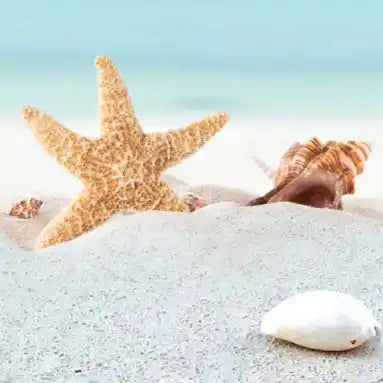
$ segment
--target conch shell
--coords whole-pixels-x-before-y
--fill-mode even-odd
[[[342,209],[341,196],[347,194],[353,194],[355,190],[355,177],[363,172],[364,164],[367,160],[371,151],[371,144],[365,142],[347,141],[346,143],[334,141],[329,141],[323,144],[318,138],[314,137],[305,144],[297,143],[292,145],[282,157],[274,178],[274,188],[263,196],[250,201],[247,205],[251,206],[284,201],[294,202],[315,207],[324,207],[336,209]]]
[[[274,181],[275,187],[282,188],[294,179],[304,171],[312,160],[323,152],[324,145],[315,137],[308,141],[305,145],[298,143],[293,144],[282,157],[278,168],[276,172]]]
[[[341,201],[342,193],[342,180],[336,173],[327,171],[320,169],[314,169],[308,173],[304,172],[298,176],[277,193],[273,195],[268,199],[267,203],[284,202],[289,202],[321,208],[325,208],[342,210],[342,205]]]
[[[25,219],[31,218],[37,216],[39,210],[43,203],[43,201],[34,198],[30,198],[30,199],[17,202],[13,204],[9,213],[10,216],[14,216],[18,218]]]

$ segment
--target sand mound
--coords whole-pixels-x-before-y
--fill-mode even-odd
[[[0,285],[1,326],[0,331],[0,381],[30,382],[32,376],[37,381],[67,382],[76,379],[113,382],[236,382],[240,381],[269,382],[297,382],[374,381],[381,377],[383,363],[380,349],[374,344],[340,355],[314,352],[262,337],[258,332],[261,316],[282,299],[299,291],[324,288],[347,292],[361,298],[381,321],[383,308],[381,279],[383,240],[383,223],[373,219],[340,212],[314,209],[291,204],[277,204],[254,208],[239,207],[232,203],[218,203],[191,214],[160,212],[151,212],[115,217],[99,228],[71,242],[37,252],[14,251],[3,241],[0,259],[2,274]]]
[[[38,235],[45,225],[65,207],[69,204],[71,198],[63,197],[54,197],[50,194],[38,193],[33,195],[16,195],[11,198],[3,198],[0,204],[0,232],[10,241],[18,247],[27,250],[31,250]],[[199,185],[190,185],[171,175],[167,174],[164,178],[175,190],[180,195],[190,192],[197,194],[206,200],[210,204],[214,204],[224,202],[230,202],[240,206],[245,206],[248,201],[258,196],[238,188],[216,185],[203,184]],[[354,196],[346,196],[344,199],[344,211],[381,220],[383,220],[383,198],[367,198],[361,199]],[[8,216],[9,209],[12,203],[19,200],[34,197],[45,201],[37,217],[25,220]]]

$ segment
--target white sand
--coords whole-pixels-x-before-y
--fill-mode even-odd
[[[38,381],[69,382],[82,376],[85,381],[120,382],[118,373],[128,381],[196,382],[223,381],[275,382],[278,375],[285,382],[296,382],[303,376],[305,382],[359,381],[372,381],[381,377],[382,365],[380,351],[372,345],[342,356],[317,353],[265,339],[257,333],[261,315],[280,299],[308,288],[332,288],[354,294],[363,299],[379,318],[383,307],[381,281],[383,238],[383,211],[380,170],[382,154],[375,124],[329,122],[320,124],[280,126],[274,122],[255,121],[253,129],[237,131],[232,123],[203,149],[175,168],[165,177],[180,194],[191,190],[214,203],[192,214],[156,212],[117,216],[101,227],[71,242],[36,253],[19,251],[20,247],[29,250],[42,227],[79,191],[81,185],[44,152],[26,127],[20,124],[15,130],[5,130],[4,122],[0,124],[3,134],[0,158],[3,164],[0,197],[0,232],[4,235],[0,258],[2,277],[0,281],[0,381],[30,382],[32,375]],[[345,212],[326,211],[289,204],[281,204],[250,208],[240,206],[271,188],[271,181],[253,164],[252,155],[259,156],[275,167],[281,155],[294,140],[305,140],[315,134],[322,139],[364,139],[376,141],[376,145],[364,173],[356,179],[357,195],[344,198]],[[6,215],[12,202],[31,197],[42,199],[44,204],[38,217],[23,221]],[[273,125],[275,130],[258,130],[258,126],[267,127]],[[83,131],[89,133],[88,124],[83,124]],[[328,134],[338,126],[337,134]]]
[[[382,377],[383,360],[382,348],[373,342],[351,352],[337,355],[311,351],[264,337],[258,332],[261,316],[283,299],[300,291],[325,288],[350,293],[363,300],[381,322],[383,308],[381,274],[383,263],[383,225],[379,221],[335,211],[330,212],[287,204],[278,204],[255,208],[240,208],[228,202],[209,206],[192,214],[152,212],[116,217],[98,229],[69,243],[45,250],[38,254],[9,250],[4,242],[1,251],[0,308],[0,381],[91,382],[278,382],[373,382]]]

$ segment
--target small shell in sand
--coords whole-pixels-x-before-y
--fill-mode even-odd
[[[30,199],[17,202],[13,204],[9,213],[10,216],[14,216],[18,218],[25,219],[31,218],[37,216],[39,210],[43,203],[43,201],[34,198],[30,198]]]
[[[208,205],[207,201],[201,197],[193,193],[189,192],[188,192],[181,197],[182,201],[188,206],[190,212],[200,209]]]
[[[366,342],[381,333],[381,326],[364,303],[348,294],[333,291],[321,290],[316,290],[297,294],[283,301],[263,317],[260,328],[261,333],[268,335],[308,348],[325,351],[342,351],[355,348]]]

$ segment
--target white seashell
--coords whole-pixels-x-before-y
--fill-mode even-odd
[[[260,332],[308,348],[325,351],[341,351],[355,348],[381,333],[381,326],[364,303],[348,294],[333,291],[317,290],[298,294],[283,301],[263,317],[260,328]]]

